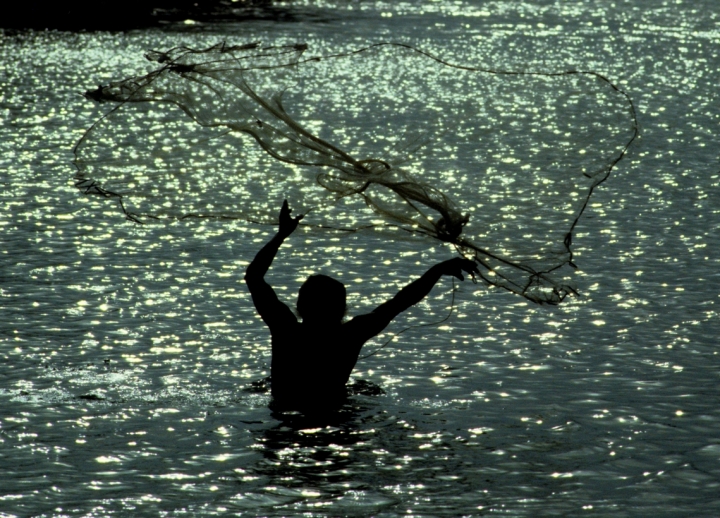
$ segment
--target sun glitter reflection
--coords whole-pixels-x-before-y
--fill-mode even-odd
[[[119,463],[123,460],[119,458],[114,456],[100,456],[95,459],[98,463],[104,464],[111,463]]]

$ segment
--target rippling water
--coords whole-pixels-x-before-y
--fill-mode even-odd
[[[634,0],[623,2],[568,3],[564,2],[346,3],[306,6],[295,22],[235,24],[182,31],[151,30],[124,34],[34,33],[2,36],[0,166],[1,191],[0,350],[0,516],[214,515],[483,516],[712,516],[720,514],[720,423],[717,350],[720,187],[718,79],[720,12],[712,0],[689,3]],[[257,383],[269,373],[269,338],[242,283],[243,268],[272,231],[272,227],[225,220],[186,220],[138,225],[125,221],[115,204],[83,196],[73,187],[72,146],[105,110],[80,96],[86,89],[145,71],[144,51],[179,45],[207,46],[221,40],[309,43],[311,48],[331,49],[388,40],[407,42],[462,63],[506,69],[596,70],[628,92],[637,106],[641,136],[607,182],[596,191],[575,235],[576,284],[581,295],[557,307],[536,306],[513,294],[463,283],[456,294],[454,314],[442,325],[410,328],[377,354],[357,364],[357,393],[334,421],[318,423],[271,413],[268,393]],[[283,249],[270,276],[289,303],[306,274],[322,270],[348,283],[355,313],[368,309],[452,250],[441,245],[369,232],[346,235],[306,227]],[[447,281],[366,349],[369,353],[408,325],[438,321],[448,314],[452,286]]]

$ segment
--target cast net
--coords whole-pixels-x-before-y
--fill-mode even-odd
[[[303,224],[346,231],[369,228],[387,233],[391,239],[410,238],[422,245],[442,241],[479,263],[482,280],[535,301],[556,304],[575,291],[572,285],[572,236],[596,186],[606,180],[638,134],[632,99],[599,73],[574,70],[556,73],[491,70],[456,64],[404,44],[383,43],[335,55],[310,56],[306,45],[266,46],[256,43],[233,46],[224,43],[203,49],[180,47],[147,53],[152,71],[86,92],[87,98],[115,105],[85,133],[75,147],[76,184],[84,193],[114,199],[127,218],[140,222],[168,218],[230,218],[274,225],[281,200],[288,199],[295,212],[307,214]]]

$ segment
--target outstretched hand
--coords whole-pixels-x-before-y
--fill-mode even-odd
[[[279,216],[279,234],[283,237],[288,237],[297,228],[299,221],[303,219],[303,214],[296,217],[292,217],[291,214],[292,209],[289,208],[287,200],[284,200]]]
[[[442,275],[450,275],[457,278],[462,281],[464,280],[463,271],[469,274],[474,278],[474,274],[479,274],[477,263],[475,261],[468,259],[457,257],[443,262],[438,265],[441,269]]]

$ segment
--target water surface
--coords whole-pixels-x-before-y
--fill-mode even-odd
[[[720,329],[717,310],[720,162],[718,158],[718,10],[713,2],[680,3],[635,1],[585,4],[512,2],[399,4],[369,3],[321,4],[318,16],[291,23],[267,22],[206,27],[191,31],[143,31],[120,34],[32,33],[2,37],[0,167],[3,201],[0,300],[0,399],[1,512],[4,516],[217,515],[479,516],[498,514],[513,516],[711,516],[719,514],[720,438],[716,337]],[[575,282],[581,294],[557,307],[537,306],[513,294],[465,283],[458,286],[453,315],[441,325],[411,328],[375,355],[359,362],[354,378],[374,390],[359,390],[335,421],[320,424],[279,416],[268,409],[269,393],[251,385],[269,374],[269,338],[242,282],[243,269],[274,228],[238,220],[188,219],[138,225],[124,220],[114,202],[83,196],[73,186],[72,147],[83,131],[107,109],[81,97],[85,89],[146,71],[143,52],[182,44],[206,46],[224,39],[239,41],[306,42],[319,51],[388,40],[403,41],[464,63],[492,68],[597,71],[628,92],[637,107],[641,136],[607,182],[597,189],[574,237]],[[433,263],[454,253],[447,245],[370,231],[350,234],[305,227],[283,248],[271,273],[273,284],[289,304],[306,274],[323,271],[348,284],[353,315],[371,308]],[[448,314],[452,285],[445,281],[366,350],[370,352],[409,325],[439,321]]]

